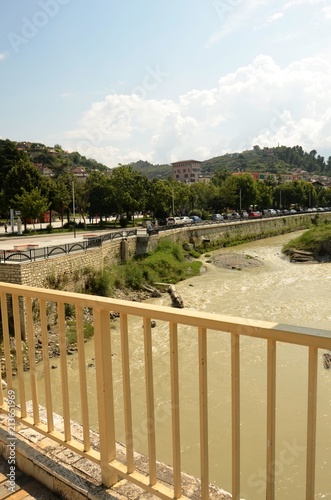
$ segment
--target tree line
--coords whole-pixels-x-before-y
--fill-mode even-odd
[[[299,181],[282,183],[281,179],[268,174],[263,182],[253,179],[249,173],[234,176],[225,168],[217,170],[209,183],[200,182],[192,184],[180,183],[169,178],[164,180],[156,179],[149,180],[146,176],[129,165],[120,165],[111,172],[91,171],[84,182],[76,179],[69,170],[63,170],[52,177],[44,177],[30,160],[25,151],[19,151],[14,143],[5,140],[0,146],[0,209],[2,218],[8,218],[10,208],[20,211],[23,222],[29,219],[37,219],[48,210],[57,211],[63,222],[64,218],[69,222],[73,207],[73,193],[75,200],[75,209],[85,223],[86,216],[93,218],[97,215],[101,221],[111,215],[119,217],[132,218],[137,211],[147,213],[156,218],[162,218],[171,215],[197,214],[205,218],[212,212],[221,213],[229,209],[236,210],[249,210],[252,206],[256,209],[277,207],[286,208],[296,204],[303,207],[316,206],[331,206],[331,190],[305,181]]]

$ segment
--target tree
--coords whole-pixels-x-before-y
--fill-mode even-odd
[[[143,211],[146,205],[148,192],[148,186],[149,182],[147,178],[138,171],[134,170],[132,166],[125,166],[121,165],[113,170],[110,180],[111,185],[113,188],[115,202],[117,206],[117,215],[125,213],[134,217],[134,213],[137,211]]]
[[[29,160],[21,159],[10,170],[7,175],[4,182],[4,193],[8,208],[10,205],[10,201],[15,198],[15,194],[21,194],[23,190],[30,192],[35,188],[41,186],[42,182],[42,177],[40,173]]]
[[[55,179],[55,189],[52,195],[52,201],[51,199],[52,207],[60,214],[62,223],[63,226],[64,213],[67,212],[67,218],[68,224],[70,221],[69,213],[70,211],[70,206],[72,203],[72,189],[73,175],[68,173],[69,172],[64,172]]]
[[[35,187],[29,192],[22,188],[22,194],[16,194],[14,198],[11,202],[16,209],[20,210],[21,214],[24,224],[26,231],[26,219],[33,219],[33,225],[35,225],[35,220],[42,216],[48,209],[50,204],[47,200],[47,198],[43,196],[39,188]]]
[[[237,186],[237,194],[236,207],[244,208],[244,209],[248,210],[250,206],[256,204],[256,197],[257,193],[256,186],[256,182],[249,173],[236,176]]]
[[[256,199],[254,204],[258,207],[262,209],[263,208],[272,206],[273,198],[273,187],[260,181],[256,181]]]
[[[96,171],[90,173],[86,181],[85,187],[86,191],[86,195],[90,218],[94,218],[97,214],[102,222],[103,216],[107,216],[116,211],[116,207],[114,189],[111,183],[111,180],[102,173]]]
[[[164,218],[168,216],[172,211],[172,182],[167,180],[153,180],[149,186],[149,195],[146,204],[146,209],[152,211],[154,218]]]
[[[239,191],[238,187],[237,178],[233,176],[229,176],[224,182],[220,188],[220,202],[223,207],[228,208],[234,208],[237,203]]]
[[[4,187],[4,182],[7,175],[13,167],[17,165],[21,162],[30,163],[27,155],[25,152],[18,150],[18,149],[15,143],[9,140],[0,141],[0,192]]]

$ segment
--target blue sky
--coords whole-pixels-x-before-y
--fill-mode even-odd
[[[60,144],[68,151],[78,151],[111,167],[141,159],[156,163],[167,163],[189,158],[204,160],[222,154],[248,149],[254,146],[301,145],[308,151],[314,149],[327,159],[331,153],[331,6],[328,0],[95,0],[12,0],[1,4],[0,31],[0,138],[40,142],[50,146]]]

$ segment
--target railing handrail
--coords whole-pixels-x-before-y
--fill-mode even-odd
[[[184,498],[181,485],[178,358],[177,325],[186,325],[195,327],[198,334],[198,343],[200,440],[201,498],[205,500],[209,498],[208,451],[208,364],[207,360],[208,332],[229,333],[231,340],[232,461],[232,490],[233,500],[240,500],[240,336],[247,336],[267,340],[267,382],[266,499],[274,500],[275,496],[276,374],[276,346],[278,342],[306,346],[309,351],[308,382],[306,500],[314,500],[316,421],[317,368],[317,352],[319,348],[331,350],[331,333],[327,330],[290,325],[274,322],[240,318],[191,310],[180,310],[174,308],[55,290],[4,283],[0,283],[1,313],[8,388],[12,388],[13,379],[9,331],[8,304],[12,304],[15,334],[20,408],[17,412],[17,419],[73,451],[100,465],[103,483],[108,486],[117,482],[117,476],[123,477],[163,499]],[[157,477],[157,469],[153,363],[154,352],[152,346],[151,320],[165,321],[169,326],[171,370],[171,409],[174,480],[173,488],[166,487]],[[149,470],[146,476],[135,470],[133,460],[133,439],[128,340],[128,315],[143,319],[145,379],[146,389],[146,412]],[[35,369],[31,371],[30,378],[33,412],[33,417],[28,415],[23,374],[21,330],[22,313],[25,312],[29,356],[33,365],[35,345],[32,300],[39,302],[44,368],[47,424],[40,423]],[[83,429],[84,440],[83,444],[74,440],[71,435],[70,411],[68,384],[68,365],[66,355],[65,304],[74,305],[76,312],[76,320]],[[123,385],[123,404],[125,408],[125,428],[127,456],[126,465],[117,460],[114,426],[114,408],[112,378],[112,362],[110,334],[110,311],[119,312],[122,355]],[[88,401],[86,387],[82,320],[84,307],[91,309],[93,315],[100,445],[100,450],[92,449],[88,437]],[[54,429],[53,406],[48,347],[47,306],[50,301],[57,305],[64,428],[62,433]],[[2,387],[0,383],[0,403],[2,411],[8,411]]]
[[[104,305],[104,309],[114,308],[118,313],[126,313],[129,308],[131,314],[143,317],[152,317],[157,320],[169,321],[169,313],[175,322],[189,326],[206,327],[211,330],[215,330],[269,340],[274,340],[297,345],[317,347],[331,350],[331,334],[329,330],[293,325],[254,319],[247,319],[214,313],[209,313],[195,310],[175,309],[171,307],[151,304],[147,304],[106,297],[85,295],[80,293],[34,287],[22,287],[22,285],[11,284],[0,282],[0,289],[9,293],[15,292],[19,295],[27,295],[37,298],[65,302],[64,298],[69,302],[86,307],[90,307],[92,301],[100,308]],[[24,292],[24,288],[28,289],[28,293]]]

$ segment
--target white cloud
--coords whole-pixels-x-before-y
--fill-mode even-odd
[[[247,23],[249,19],[254,13],[257,8],[267,4],[267,0],[213,0],[212,5],[216,19],[219,21],[220,29],[211,35],[205,44],[205,48],[211,48],[222,39],[231,33],[240,29],[243,25]]]
[[[326,2],[326,0],[290,0],[285,3],[284,8],[285,9],[298,6],[305,5],[316,5],[321,4]]]
[[[320,57],[305,59],[293,63],[284,68],[279,67],[270,56],[260,55],[249,65],[240,67],[234,72],[221,77],[217,87],[202,90],[194,89],[175,100],[143,99],[136,95],[109,95],[104,100],[94,103],[86,113],[76,130],[68,132],[61,142],[66,149],[77,150],[110,166],[142,159],[157,163],[166,163],[188,157],[202,160],[228,152],[241,151],[257,144],[261,146],[275,146],[279,143],[290,146],[300,145],[307,150],[315,149],[322,155],[331,156],[331,63]]]
[[[277,21],[283,17],[285,13],[279,12],[274,14],[268,18],[268,22],[271,23]]]
[[[0,61],[1,61],[7,58],[8,57],[8,53],[6,52],[0,52]]]
[[[331,19],[331,6],[327,6],[323,8],[321,12],[322,12],[322,13],[325,17],[327,19]]]

